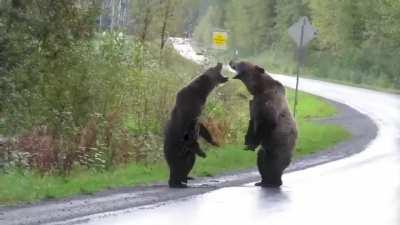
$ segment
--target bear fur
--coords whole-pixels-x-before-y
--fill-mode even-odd
[[[296,123],[289,109],[284,86],[266,73],[263,68],[248,62],[242,62],[236,63],[231,60],[230,65],[238,74],[233,79],[238,79],[242,81],[249,91],[253,98],[249,103],[250,113],[250,119],[248,129],[245,138],[246,149],[254,151],[260,144],[261,146],[257,155],[257,163],[258,169],[261,175],[261,181],[255,184],[264,187],[278,187],[282,185],[281,177],[285,168],[290,164],[293,152],[295,148],[297,137],[297,128]]]
[[[208,96],[215,87],[222,83],[224,83],[229,79],[221,76],[222,64],[218,62],[217,66],[209,68],[206,72],[198,77],[188,85],[182,89],[177,93],[176,102],[171,114],[171,118],[167,123],[165,132],[164,149],[164,155],[170,170],[169,182],[169,186],[173,188],[183,188],[187,186],[188,175],[193,167],[197,155],[204,158],[206,155],[200,147],[197,141],[199,136],[203,137],[206,141],[213,145],[217,146],[217,144],[213,139],[209,132],[203,124],[199,122],[199,117],[206,102]]]

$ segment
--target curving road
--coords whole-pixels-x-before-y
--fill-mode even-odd
[[[74,224],[119,225],[134,225],[219,224],[257,224],[282,225],[305,224],[310,225],[315,224],[334,225],[343,224],[400,225],[400,96],[363,89],[308,79],[300,79],[300,89],[307,92],[345,104],[369,116],[377,124],[379,131],[377,136],[364,151],[351,157],[299,171],[287,173],[283,178],[284,185],[280,190],[256,188],[252,183],[240,186],[223,188],[200,195],[117,212],[95,215],[70,222]],[[289,87],[295,87],[295,78],[281,75],[273,76]],[[189,58],[195,54],[190,47],[185,48],[182,43],[182,54]]]

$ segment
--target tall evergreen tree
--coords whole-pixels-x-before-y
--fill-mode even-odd
[[[268,47],[273,43],[273,33],[275,10],[275,1],[271,0],[266,1],[264,0],[259,0],[248,2],[249,1],[231,0],[227,6],[227,13],[225,25],[230,32],[232,37],[231,38],[233,46],[246,54],[255,54]]]

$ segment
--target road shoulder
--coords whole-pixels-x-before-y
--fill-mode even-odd
[[[183,189],[170,189],[164,184],[157,184],[146,186],[130,188],[123,188],[101,192],[90,196],[81,196],[60,200],[45,201],[30,205],[23,205],[16,207],[0,207],[0,224],[5,225],[12,225],[16,224],[27,225],[33,225],[68,220],[94,214],[120,210],[128,208],[143,206],[191,196],[201,194],[224,187],[237,186],[256,181],[260,178],[258,173],[255,169],[232,173],[226,173],[222,175],[210,178],[200,178],[191,184],[193,188]],[[303,169],[336,160],[361,152],[377,135],[377,127],[369,117],[343,104],[328,100],[325,100],[337,107],[338,113],[335,117],[327,119],[322,119],[318,122],[325,123],[334,124],[342,126],[351,133],[352,138],[331,148],[312,155],[295,160],[287,170],[289,172]]]

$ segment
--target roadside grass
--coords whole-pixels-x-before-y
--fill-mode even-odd
[[[154,182],[165,179],[167,176],[166,166],[162,163],[155,165],[142,165],[134,164],[122,166],[109,171],[101,172],[79,169],[72,171],[71,175],[66,177],[56,176],[42,176],[35,172],[27,171],[13,171],[4,175],[0,176],[0,203],[12,204],[26,202],[34,202],[40,200],[59,198],[73,196],[79,194],[92,194],[100,190],[110,189],[120,187],[134,186],[140,184],[145,184]]]
[[[166,182],[168,175],[168,171],[164,161],[153,164],[130,164],[114,168],[103,172],[78,168],[72,171],[70,175],[65,177],[53,176],[44,176],[32,171],[20,171],[14,170],[0,175],[0,204],[7,205],[14,205],[19,203],[36,202],[40,200],[63,198],[81,194],[89,195],[102,190],[123,187],[131,187],[158,182]],[[300,93],[299,97],[298,114],[297,121],[299,129],[299,138],[295,157],[299,157],[320,151],[336,144],[349,138],[351,136],[342,128],[334,125],[322,124],[312,121],[310,119],[330,117],[336,115],[336,109],[320,98],[303,93]],[[192,172],[192,176],[212,176],[220,174],[224,172],[237,171],[244,169],[254,168],[256,164],[256,152],[244,151],[241,143],[231,143],[218,148],[212,148],[208,149],[208,157],[205,159],[198,158],[195,167]],[[294,94],[292,90],[288,90],[288,98],[291,106]],[[247,107],[243,107],[247,111]]]
[[[296,116],[297,121],[306,120],[312,118],[316,119],[317,118],[326,118],[334,116],[337,112],[334,106],[331,105],[321,98],[316,96],[311,95],[303,92],[299,92],[298,95],[297,115]],[[289,104],[290,109],[292,110],[295,96],[294,90],[288,89],[287,96]]]
[[[353,68],[339,66],[332,62],[332,58],[325,55],[319,55],[314,52],[309,54],[304,70],[300,76],[303,77],[318,80],[350,86],[378,91],[395,94],[400,94],[400,90],[391,87],[387,87],[387,85],[383,80],[377,79],[374,75],[359,71]],[[274,73],[282,73],[291,76],[295,76],[297,64],[293,53],[276,51],[277,50],[267,50],[255,56],[249,57],[246,59],[257,64],[265,66],[265,69]]]
[[[295,158],[299,158],[325,149],[351,137],[347,131],[340,127],[335,125],[323,124],[311,121],[308,119],[326,118],[334,116],[337,113],[334,107],[318,97],[301,92],[299,92],[298,115],[297,120],[299,132],[299,137],[296,147]],[[233,145],[227,145],[220,148],[214,148],[208,151],[208,156],[206,160],[198,159],[192,173],[197,176],[212,176],[220,173],[244,169],[254,168],[256,164],[256,152],[242,150],[245,147],[240,144],[235,144]],[[294,97],[294,91],[289,89],[288,88],[287,95],[291,107],[293,105]]]
[[[197,160],[196,164],[192,172],[193,175],[198,176],[213,176],[221,173],[253,168],[256,168],[256,152],[243,150],[244,146],[238,145],[227,145],[217,149],[212,149],[207,153],[208,155],[205,160],[201,159]],[[322,125],[306,121],[300,121],[299,126],[299,137],[294,158],[300,158],[303,156],[309,155],[325,149],[349,138],[350,135],[340,127],[332,125]]]

